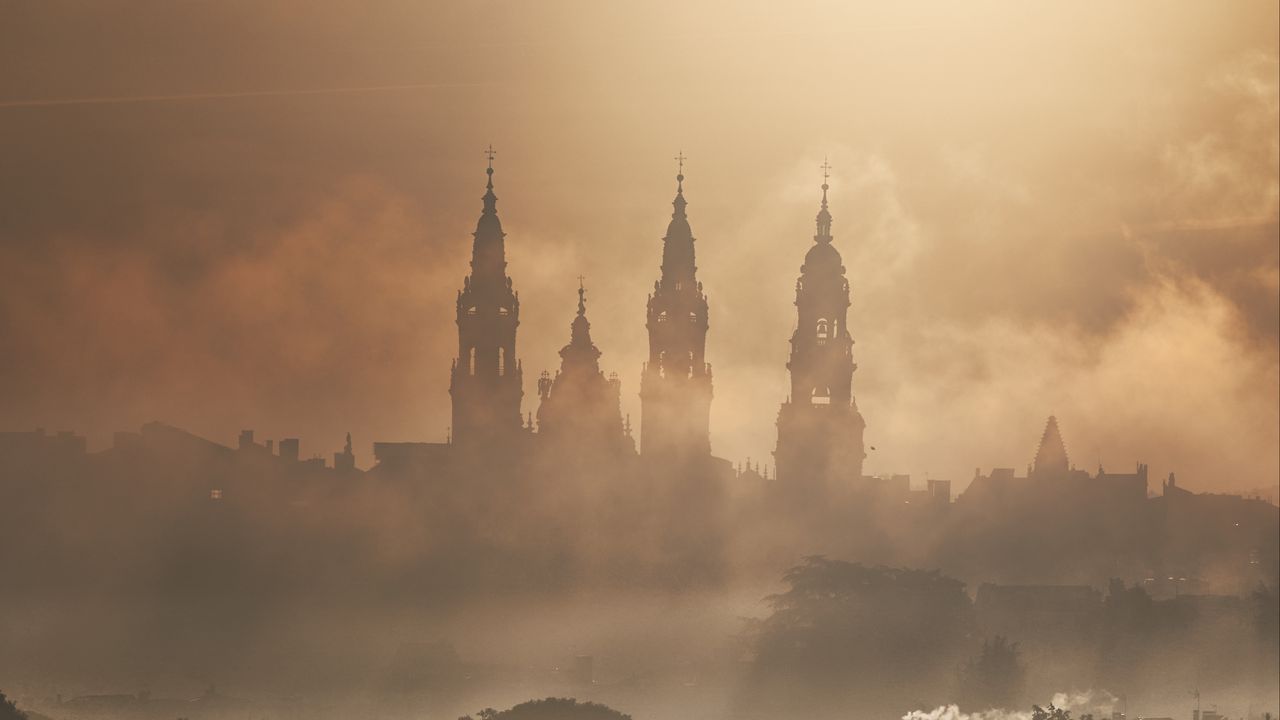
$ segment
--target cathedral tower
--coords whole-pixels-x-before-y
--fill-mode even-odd
[[[471,274],[464,279],[464,288],[458,293],[456,306],[459,343],[459,356],[453,363],[450,390],[452,398],[452,436],[455,443],[466,445],[487,441],[499,441],[521,431],[522,372],[514,353],[519,313],[519,300],[506,273],[504,234],[496,210],[496,196],[493,190],[493,152],[490,148],[487,189],[483,199],[483,209],[474,234]]]
[[[824,163],[823,191],[814,243],[805,257],[796,287],[797,324],[791,340],[791,355],[787,366],[791,377],[791,396],[782,404],[778,419],[778,441],[775,453],[778,480],[787,484],[848,484],[860,481],[865,454],[863,444],[864,422],[851,392],[851,378],[856,366],[852,358],[853,341],[846,324],[850,290],[840,254],[832,245],[831,221],[827,200],[829,166]]]
[[[615,374],[606,378],[599,366],[600,351],[590,337],[590,324],[586,316],[585,290],[580,284],[577,314],[571,325],[570,342],[559,351],[563,363],[554,378],[544,372],[538,383],[540,403],[537,413],[539,435],[560,449],[575,449],[585,452],[620,452],[628,449],[634,454],[634,445],[624,429],[620,408],[620,383]]]
[[[709,413],[712,394],[711,366],[705,362],[705,343],[708,326],[708,304],[696,275],[694,240],[686,214],[686,201],[683,195],[682,155],[681,164],[672,217],[664,241],[661,276],[648,300],[646,325],[649,335],[649,358],[643,369],[640,394],[642,405],[641,452],[647,457],[667,459],[710,456]]]

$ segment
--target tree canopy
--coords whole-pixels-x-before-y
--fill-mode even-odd
[[[474,718],[469,715],[458,720],[631,720],[631,716],[622,713],[600,704],[589,702],[582,702],[569,698],[547,698],[522,703],[504,711],[498,711],[491,708],[479,711]]]
[[[754,655],[750,684],[744,691],[743,713],[822,716],[823,709],[857,708],[866,713],[891,712],[917,700],[921,688],[948,685],[960,660],[966,634],[971,629],[971,604],[961,582],[932,571],[871,566],[810,556],[783,576],[788,589],[767,599],[773,612],[753,627]]]
[[[0,691],[0,720],[27,720],[27,715],[19,710],[14,702],[7,699],[4,693]]]

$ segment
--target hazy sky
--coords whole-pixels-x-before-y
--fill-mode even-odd
[[[795,275],[812,238],[822,158],[830,157],[834,232],[852,284],[857,399],[868,424],[868,470],[967,480],[975,467],[1026,465],[1048,414],[1058,414],[1073,462],[1127,472],[1138,459],[1194,488],[1241,489],[1275,485],[1280,477],[1280,174],[1277,3],[996,3],[246,2],[0,2],[0,428],[76,428],[102,448],[112,432],[158,418],[228,444],[242,427],[303,440],[303,455],[336,451],[349,429],[364,466],[373,440],[443,440],[449,416],[448,367],[456,346],[453,310],[483,192],[484,146],[498,148],[495,181],[522,318],[518,342],[530,412],[538,372],[555,367],[576,303],[576,275],[586,275],[594,339],[623,381],[624,409],[639,423],[638,378],[645,351],[644,300],[657,274],[679,149],[688,154],[686,193],[712,319],[707,353],[714,370],[713,449],[724,458],[767,458],[784,394]]]

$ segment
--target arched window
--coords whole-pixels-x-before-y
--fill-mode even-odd
[[[691,312],[688,314],[689,322],[696,324],[698,318],[696,312]]]
[[[667,311],[660,311],[657,317],[657,322],[661,323],[665,323],[667,320]]]
[[[467,309],[467,315],[472,316],[476,315],[477,313],[477,308],[474,306],[472,306]]]
[[[500,307],[498,312],[500,316],[504,317],[508,316],[510,311],[505,307]]]
[[[817,321],[816,330],[816,334],[820,343],[824,342],[828,339],[830,332],[829,324],[826,318],[821,318]]]
[[[498,348],[498,365],[497,367],[498,375],[501,376],[505,374],[505,348]]]
[[[829,388],[822,387],[813,389],[811,396],[811,404],[816,405],[830,405],[830,393]]]
[[[469,352],[469,375],[475,375],[476,371],[476,352],[475,348],[471,348]]]

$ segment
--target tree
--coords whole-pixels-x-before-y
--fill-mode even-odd
[[[1039,706],[1033,706],[1032,713],[1032,720],[1071,720],[1071,716],[1070,711],[1055,707],[1051,702],[1047,709]],[[1093,720],[1093,714],[1086,714],[1081,716],[1080,720]]]
[[[832,717],[886,714],[933,695],[940,696],[945,686],[950,685],[971,620],[971,607],[962,583],[933,571],[868,566],[811,556],[783,576],[789,590],[768,598],[773,613],[755,625],[752,639],[755,657],[739,705],[740,715]]]
[[[27,720],[27,715],[18,709],[13,701],[8,700],[3,692],[0,692],[0,720]]]
[[[1005,637],[997,635],[993,639],[985,640],[980,655],[975,659],[969,660],[962,668],[960,674],[960,691],[962,706],[973,709],[1010,708],[1017,706],[1025,674],[1025,668],[1020,660],[1020,652],[1017,643],[1010,643]]]
[[[590,702],[582,702],[569,698],[547,698],[521,703],[506,711],[499,711],[489,708],[479,711],[474,719],[469,715],[458,720],[632,720],[630,716],[619,712],[603,705]]]

